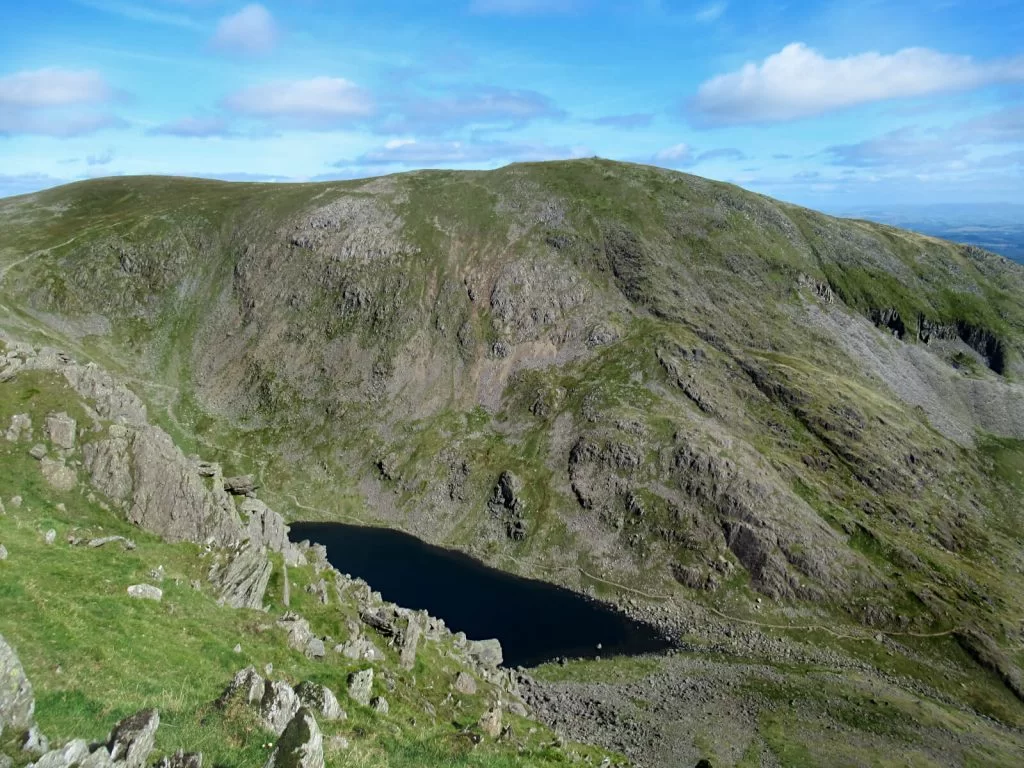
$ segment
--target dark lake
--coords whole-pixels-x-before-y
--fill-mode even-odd
[[[665,650],[672,646],[657,630],[564,588],[499,571],[463,554],[440,548],[394,530],[328,523],[301,523],[291,525],[291,537],[293,541],[309,540],[326,546],[330,563],[340,571],[362,578],[387,600],[410,609],[422,610],[443,619],[453,632],[463,631],[471,640],[498,638],[502,644],[506,666],[531,666],[563,656],[585,658],[640,654]]]

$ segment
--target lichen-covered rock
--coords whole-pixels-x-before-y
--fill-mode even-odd
[[[263,694],[265,681],[259,674],[254,667],[250,666],[237,673],[217,701],[217,705],[222,708],[226,706],[233,700],[237,698],[247,704],[255,704],[261,701]]]
[[[260,717],[267,729],[280,736],[301,706],[299,699],[294,690],[286,683],[282,681],[266,681],[260,703]]]
[[[202,768],[203,762],[203,757],[202,753],[186,753],[181,750],[179,750],[172,755],[166,756],[159,761],[154,768]]]
[[[158,712],[152,709],[142,711],[123,720],[115,726],[108,740],[107,749],[113,762],[121,768],[144,768],[154,747],[156,734],[160,721]]]
[[[89,745],[84,739],[78,739],[70,742],[62,748],[49,751],[41,757],[33,764],[33,768],[68,768],[79,765],[82,759],[89,755]]]
[[[156,601],[161,601],[163,593],[161,589],[152,585],[146,584],[131,585],[127,589],[129,596],[139,599],[144,599]]]
[[[325,768],[322,733],[312,714],[306,708],[300,708],[283,730],[264,768]]]
[[[470,641],[467,648],[469,655],[480,665],[487,668],[495,668],[501,665],[503,658],[502,648],[499,640],[495,639],[486,639],[488,640]]]
[[[477,685],[475,680],[472,676],[465,672],[460,672],[454,681],[453,686],[456,691],[465,695],[475,695],[477,691]]]
[[[483,732],[492,738],[496,738],[502,733],[502,711],[499,705],[491,708],[481,716],[478,722],[479,726]]]
[[[371,701],[374,672],[373,668],[367,669],[350,674],[348,678],[348,693],[351,699],[364,706],[369,706]]]
[[[235,549],[227,564],[216,564],[210,569],[209,578],[212,584],[216,587],[223,602],[232,607],[259,610],[263,608],[263,601],[272,571],[272,565],[264,550],[247,541]]]
[[[50,487],[58,491],[65,492],[73,490],[77,484],[77,474],[74,469],[66,465],[64,459],[52,459],[48,457],[43,457],[39,465],[44,478]]]
[[[333,691],[325,686],[311,681],[305,681],[295,688],[295,692],[303,706],[312,711],[325,720],[332,721],[345,719],[346,715]]]
[[[15,733],[30,728],[33,723],[35,704],[32,688],[26,676],[20,661],[13,649],[0,634],[0,731],[7,729]]]
[[[50,413],[46,418],[44,426],[44,433],[51,443],[60,449],[71,450],[75,447],[77,423],[66,412]]]

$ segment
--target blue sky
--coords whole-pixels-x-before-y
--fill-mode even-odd
[[[434,0],[268,0],[253,4],[228,0],[0,0],[0,195],[16,194],[82,178],[119,174],[157,173],[257,180],[311,180],[368,176],[425,167],[490,168],[516,161],[594,156],[656,164],[731,182],[826,211],[870,204],[1024,202],[1024,12],[1018,0],[858,0],[767,2],[744,0]]]

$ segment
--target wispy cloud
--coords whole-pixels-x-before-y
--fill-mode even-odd
[[[699,152],[693,147],[685,143],[678,143],[657,152],[648,160],[657,165],[673,168],[689,168],[705,162],[716,160],[725,160],[738,161],[747,159],[745,154],[737,148],[718,148]]]
[[[204,28],[187,14],[161,10],[133,3],[119,2],[112,0],[72,0],[79,5],[108,14],[139,22],[181,28],[200,32]]]
[[[702,23],[710,23],[718,20],[726,11],[729,5],[725,2],[715,2],[698,10],[694,15],[695,20]]]
[[[748,63],[737,71],[717,76],[701,84],[689,107],[690,116],[699,124],[709,126],[793,120],[867,103],[897,98],[971,89],[1002,82],[1024,81],[1024,57],[980,62],[968,56],[949,55],[923,48],[907,48],[892,54],[870,52],[842,58],[828,58],[802,43],[793,43],[759,63]]]
[[[389,114],[377,128],[384,133],[401,133],[416,132],[426,134],[435,134],[467,126],[501,126],[507,128],[520,127],[535,120],[564,118],[567,114],[547,96],[536,91],[483,85],[462,86],[449,94],[425,96],[404,95],[392,101],[388,108]]]
[[[221,117],[195,117],[189,116],[156,126],[147,132],[151,135],[164,135],[191,138],[225,137],[231,135],[228,121]]]
[[[219,22],[212,41],[213,47],[225,51],[246,54],[262,54],[271,51],[277,42],[279,32],[274,18],[264,6],[259,4],[249,4],[234,14],[222,18]]]
[[[588,122],[597,126],[617,128],[627,130],[646,128],[652,124],[654,115],[649,113],[633,113],[635,114],[613,115],[603,116],[589,120]]]
[[[275,80],[241,89],[225,98],[222,105],[227,109],[241,115],[305,127],[325,129],[371,116],[375,111],[374,102],[369,93],[352,82],[343,78],[321,76],[305,80]]]
[[[98,108],[116,99],[119,93],[98,73],[91,70],[72,70],[57,68],[47,68],[38,70],[19,72],[0,77],[0,135],[31,134],[65,137],[82,135],[125,124],[121,119]]]
[[[113,149],[109,148],[100,153],[86,156],[86,164],[89,166],[105,166],[111,163],[114,158],[114,153]]]

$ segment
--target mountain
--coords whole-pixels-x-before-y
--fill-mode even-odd
[[[0,202],[0,322],[12,335],[60,346],[124,379],[149,406],[150,416],[184,448],[220,461],[228,473],[255,473],[269,502],[291,519],[355,520],[399,528],[518,573],[534,575],[610,600],[689,639],[694,651],[787,663],[793,642],[812,666],[872,670],[896,692],[867,721],[838,717],[835,701],[809,695],[806,678],[787,667],[756,692],[774,703],[807,695],[816,714],[865,739],[865,750],[943,759],[984,760],[965,747],[927,747],[929,730],[966,734],[997,763],[1006,734],[990,732],[987,717],[1020,729],[1024,544],[1019,510],[1024,473],[1024,268],[990,252],[866,221],[837,219],[692,175],[598,160],[516,165],[489,172],[419,172],[370,180],[293,185],[239,184],[172,178],[104,178]],[[788,752],[789,714],[774,707],[745,727],[787,766],[800,762]],[[550,683],[574,702],[589,697],[630,717],[628,701],[553,671]],[[902,698],[908,690],[938,708],[922,731]],[[820,764],[836,740],[804,737],[805,764]],[[716,753],[739,761],[731,742]],[[634,749],[652,765],[647,742]],[[564,725],[585,730],[587,717]]]

